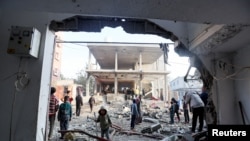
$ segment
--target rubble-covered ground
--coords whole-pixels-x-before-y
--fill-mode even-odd
[[[191,119],[189,124],[184,124],[184,115],[180,111],[181,122],[177,122],[177,119],[175,119],[175,124],[168,124],[170,120],[169,117],[168,109],[163,101],[157,100],[152,100],[142,99],[142,103],[141,108],[143,117],[142,119],[142,123],[135,125],[135,131],[130,131],[130,106],[133,102],[130,100],[125,101],[122,94],[118,95],[108,94],[108,104],[104,104],[102,100],[102,96],[95,96],[96,102],[94,109],[92,113],[90,113],[90,109],[86,99],[89,99],[86,97],[82,98],[86,98],[81,110],[81,115],[78,117],[76,117],[74,113],[71,122],[70,120],[69,130],[80,130],[95,136],[100,136],[100,130],[99,123],[96,124],[93,120],[95,118],[94,113],[98,116],[98,111],[100,106],[104,105],[106,109],[107,109],[114,127],[110,128],[110,136],[113,141],[160,141],[158,140],[167,141],[191,141],[193,140],[189,132],[191,125]],[[97,140],[85,134],[81,133],[71,133],[75,141],[95,141]],[[61,141],[64,139],[60,139],[60,133],[58,132],[60,129],[59,123],[56,119],[52,138],[51,141]],[[75,111],[75,106],[73,106],[73,114]],[[192,117],[190,114],[190,119]]]

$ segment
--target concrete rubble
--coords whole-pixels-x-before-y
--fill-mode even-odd
[[[101,96],[95,96],[96,100],[96,103],[94,107],[94,111],[90,114],[90,109],[87,102],[84,103],[81,110],[81,115],[77,118],[74,114],[69,126],[69,131],[71,131],[68,135],[68,140],[81,141],[91,141],[102,140],[100,133],[99,125],[94,122],[94,112],[98,116],[98,111],[100,106],[104,105],[106,109],[107,109],[113,124],[113,126],[110,130],[110,136],[112,139],[112,141],[172,141],[192,141],[194,140],[190,134],[191,122],[188,124],[183,124],[184,119],[183,114],[180,115],[181,119],[181,122],[177,123],[177,119],[175,124],[168,124],[170,120],[168,110],[163,101],[159,101],[144,99],[142,99],[141,111],[143,116],[142,123],[136,124],[135,131],[130,131],[130,104],[132,104],[131,100],[124,101],[123,95],[114,96],[116,95],[109,95],[108,98],[109,104],[103,104]],[[60,135],[60,128],[59,123],[56,119],[53,135],[51,141],[61,141],[64,139],[59,139]],[[73,112],[75,111],[75,107],[73,105]]]

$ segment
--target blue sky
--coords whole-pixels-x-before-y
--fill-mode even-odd
[[[170,43],[171,41],[161,37],[153,35],[131,34],[126,33],[121,27],[113,28],[106,27],[100,32],[95,33],[93,32],[64,32],[62,35],[62,39],[65,41],[81,41],[102,42],[106,41],[113,42],[123,42],[156,43]],[[76,78],[76,74],[82,70],[84,70],[89,56],[88,49],[85,44],[81,44],[65,43],[64,45],[63,43],[62,63],[61,70],[63,75],[68,78]],[[172,44],[169,48],[170,50],[168,55],[169,59],[168,61],[170,65],[167,65],[167,69],[172,72],[170,75],[171,78],[174,78],[178,76],[183,76],[185,75],[189,65],[187,57],[180,57],[174,52]]]

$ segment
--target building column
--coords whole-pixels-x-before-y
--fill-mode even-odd
[[[90,82],[90,76],[91,75],[87,74],[86,87],[86,96],[90,96],[89,86]]]
[[[168,102],[168,95],[167,84],[168,86],[167,79],[167,74],[164,74],[164,84],[163,82],[164,86],[164,90],[163,92],[164,94],[163,95],[165,103],[167,100]],[[163,60],[164,65],[163,63],[164,67],[164,71],[166,72],[166,65]]]
[[[118,92],[118,83],[117,74],[115,74],[115,78],[114,87],[114,92],[117,96]]]
[[[158,91],[157,92],[157,98],[160,98],[160,92],[161,90],[159,86],[159,79],[158,77],[156,81],[157,85],[158,86],[156,86]],[[157,59],[156,62],[156,70],[159,71],[159,59]]]
[[[90,82],[90,74],[87,74],[86,87],[86,96],[90,96],[89,86]],[[89,48],[89,52],[88,65],[88,70],[91,70],[91,52]]]
[[[118,69],[118,53],[116,49],[115,56],[115,71],[119,70]]]
[[[143,76],[142,75],[144,74],[140,74],[139,85],[139,94],[142,94],[142,80]],[[142,54],[140,51],[139,58],[139,71],[142,71]]]
[[[102,83],[99,82],[99,95],[102,94]]]
[[[156,81],[157,85],[157,98],[160,98],[160,90],[159,83],[159,79],[158,77]]]
[[[97,94],[97,82],[95,80],[94,89],[94,94]]]
[[[118,93],[118,81],[116,72],[118,69],[118,52],[116,49],[115,56],[115,72],[114,85],[114,92],[116,96]]]
[[[153,97],[156,92],[155,83],[154,81],[151,81],[152,88],[151,92],[152,90],[152,95]]]
[[[91,70],[91,52],[89,48],[89,53],[88,66],[88,70]]]
[[[139,69],[141,72],[142,68],[142,53],[140,51],[139,58]]]

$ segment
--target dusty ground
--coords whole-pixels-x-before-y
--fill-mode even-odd
[[[96,123],[88,117],[94,118],[94,114],[95,112],[97,117],[100,106],[104,105],[108,112],[111,118],[113,124],[120,126],[125,131],[130,131],[130,111],[128,110],[132,100],[126,101],[124,100],[123,95],[113,96],[115,95],[109,95],[108,100],[111,104],[103,104],[101,96],[95,96],[96,100],[96,104],[92,113],[90,113],[90,108],[86,101],[89,98],[85,98],[84,103],[81,110],[81,115],[77,118],[74,113],[72,120],[70,122],[69,130],[79,129],[91,134],[100,136],[99,124],[97,124],[97,128],[98,132],[96,132]],[[168,124],[169,120],[169,115],[166,111],[168,108],[165,106],[163,101],[159,101],[142,99],[142,106],[141,108],[143,112],[143,122],[135,126],[135,131],[139,133],[144,129],[151,126],[157,124],[145,120],[148,118],[157,120],[160,124],[161,128],[151,133],[144,133],[145,135],[149,135],[159,137],[164,137],[165,139],[175,134],[180,134],[190,136],[186,133],[192,125],[183,123],[184,119],[183,115],[180,115],[181,119],[181,123]],[[139,135],[133,135],[117,132],[116,131],[112,138],[112,141],[152,141],[165,140],[163,139],[156,139]],[[74,133],[74,137],[76,141],[92,141],[96,140],[84,134]],[[60,130],[59,123],[56,119],[54,130],[53,137],[50,141],[63,141],[59,139],[60,135],[58,132]],[[111,127],[110,136],[114,129]],[[75,106],[73,106],[73,112],[75,112]]]

